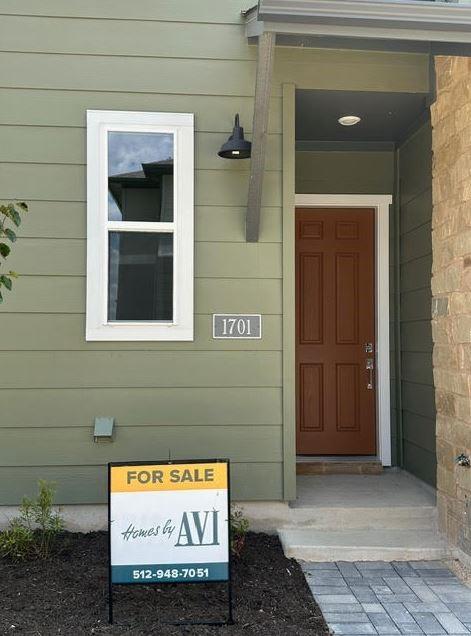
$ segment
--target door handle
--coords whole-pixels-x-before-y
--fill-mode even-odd
[[[369,390],[373,390],[373,378],[374,362],[374,358],[367,358],[366,361],[366,369],[368,372],[368,376],[367,389]]]

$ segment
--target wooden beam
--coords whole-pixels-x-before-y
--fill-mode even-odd
[[[260,217],[266,148],[269,108],[275,44],[275,34],[271,32],[265,32],[259,36],[254,110],[252,136],[251,166],[246,219],[246,241],[251,242],[257,242],[259,237]]]

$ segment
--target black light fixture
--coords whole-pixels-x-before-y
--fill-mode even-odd
[[[218,154],[220,157],[228,159],[245,159],[251,157],[251,143],[244,139],[244,133],[243,129],[239,124],[239,114],[236,114],[234,126],[232,134],[226,142],[222,146]]]

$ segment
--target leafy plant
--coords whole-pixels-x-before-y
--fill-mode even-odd
[[[21,223],[21,214],[28,212],[28,205],[24,202],[16,202],[18,203],[1,204],[0,207],[0,303],[3,303],[2,287],[9,291],[12,289],[13,283],[12,279],[17,278],[17,273],[11,270],[4,272],[5,259],[9,256],[11,250],[10,244],[15,242],[17,238],[16,234],[12,227],[19,227]]]
[[[249,521],[244,516],[242,510],[234,507],[231,509],[230,520],[230,537],[231,551],[235,556],[239,557],[243,550],[247,533],[249,528]]]
[[[15,561],[19,561],[24,560],[31,556],[34,543],[34,532],[23,524],[19,519],[16,518],[10,521],[8,529],[0,533],[0,556],[10,558]]]
[[[11,520],[7,529],[0,533],[0,556],[10,558],[17,561],[31,558],[46,559],[50,556],[58,535],[63,529],[64,525],[61,516],[53,511],[53,504],[55,489],[53,484],[43,480],[38,481],[38,494],[35,498],[23,497],[19,516]]]

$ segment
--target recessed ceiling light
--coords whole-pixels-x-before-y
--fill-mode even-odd
[[[347,115],[339,118],[338,121],[342,126],[353,126],[357,124],[361,121],[361,117],[354,115]]]

